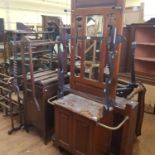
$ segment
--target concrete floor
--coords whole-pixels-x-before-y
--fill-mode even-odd
[[[9,118],[5,117],[0,113],[0,155],[61,155],[62,153],[53,146],[52,142],[51,141],[48,145],[44,145],[42,139],[38,136],[36,132],[31,131],[29,134],[24,131],[25,130],[21,130],[11,135],[8,135],[7,132],[10,126],[10,122]],[[134,147],[133,155],[155,155],[155,115],[145,114],[143,127],[142,134],[136,141]]]

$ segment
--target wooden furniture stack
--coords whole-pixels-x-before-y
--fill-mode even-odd
[[[19,92],[19,90],[17,86],[15,85],[15,81],[14,77],[11,77],[5,74],[0,73],[0,108],[1,106],[3,110],[2,110],[5,114],[6,116],[10,116],[11,124],[11,128],[8,132],[8,134],[12,134],[14,132],[20,130],[23,125],[23,97],[21,92]],[[15,120],[15,116],[18,116],[19,123],[17,120],[17,117]]]

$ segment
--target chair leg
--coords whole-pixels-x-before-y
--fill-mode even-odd
[[[11,134],[13,134],[11,133],[15,130],[14,125],[14,120],[13,116],[14,118],[13,113],[13,103],[11,101],[10,105],[11,104],[10,108],[10,112],[11,124],[12,129],[8,131],[9,136]]]
[[[3,109],[1,105],[0,106],[0,112],[3,112]]]
[[[8,108],[4,108],[4,115],[7,116],[8,116]]]
[[[22,125],[23,127],[22,118],[22,108],[21,103],[18,108],[19,112],[18,114],[20,121],[19,119],[20,123],[19,121],[19,126],[17,127],[16,128],[14,124],[14,120],[13,107],[14,107],[12,103],[11,104],[10,113],[11,121],[11,125],[12,129],[8,131],[9,136],[11,134],[13,133],[11,132],[18,131],[20,128],[21,130]]]
[[[20,126],[19,124],[20,128],[23,126],[23,112],[22,105],[23,104],[19,103],[19,118]]]

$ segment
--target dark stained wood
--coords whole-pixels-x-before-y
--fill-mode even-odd
[[[123,36],[125,40],[124,40],[121,51],[120,65],[120,69],[119,72],[122,73],[126,72],[130,72],[130,58],[131,56],[129,51],[130,49],[130,45],[131,47],[130,42],[131,26],[127,26],[123,28]]]
[[[137,117],[136,130],[136,136],[140,136],[142,132],[140,131],[142,131],[142,127],[143,123],[144,113],[145,99],[146,88],[141,84],[140,85],[142,88],[143,86],[143,91],[139,92],[138,95],[138,101],[139,105],[138,103]]]
[[[140,136],[141,134],[142,127],[143,121],[144,111],[145,101],[145,97],[146,89],[144,85],[140,82],[137,82],[137,88],[134,88],[132,92],[127,96],[127,99],[133,100],[132,99],[137,101],[138,103],[137,117],[136,128],[135,132],[136,136]],[[128,85],[129,82],[125,80],[121,79],[118,79],[118,87],[119,85],[121,86]],[[117,97],[116,98],[117,100]]]
[[[44,141],[45,144],[50,140],[54,126],[54,114],[52,105],[49,105],[47,101],[50,97],[55,96],[57,93],[57,75],[55,74],[54,73],[55,79],[54,81],[50,76],[47,82],[47,75],[45,71],[45,75],[46,76],[42,75],[42,80],[41,82],[38,78],[39,81],[35,81],[36,97],[38,101],[41,108],[40,111],[37,110],[35,105],[33,99],[32,93],[27,90],[25,94],[25,105],[24,109],[25,127],[27,129],[29,129],[30,124],[31,125],[36,128],[39,132]],[[31,82],[28,81],[28,88],[32,89],[31,88]],[[43,78],[44,78],[46,82],[44,82]],[[40,74],[39,72],[38,74]],[[36,76],[37,78],[37,75]]]

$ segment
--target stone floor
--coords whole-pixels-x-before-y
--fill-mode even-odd
[[[36,132],[31,131],[30,133],[27,133],[23,130],[21,130],[11,135],[11,136],[7,134],[7,132],[10,126],[10,120],[0,114],[0,155],[61,155],[62,153],[53,146],[52,142],[51,141],[48,145],[44,145],[43,142]],[[145,114],[143,128],[142,132],[142,136],[137,139],[134,146],[134,150],[133,155],[155,155],[155,115]]]

